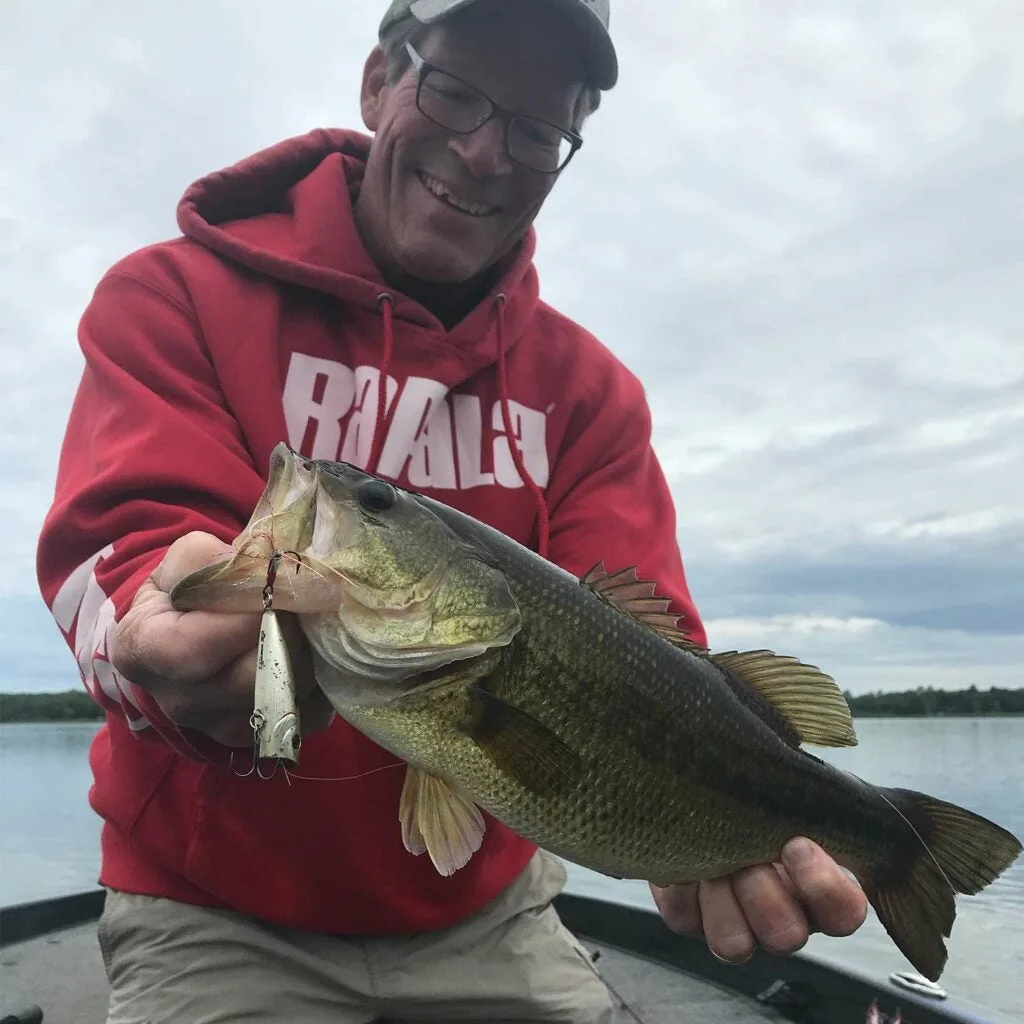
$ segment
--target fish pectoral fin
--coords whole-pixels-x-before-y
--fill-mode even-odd
[[[570,789],[577,783],[582,773],[582,763],[578,755],[545,725],[529,714],[496,696],[477,683],[468,689],[469,711],[461,726],[463,730],[497,767],[536,795],[549,796]]]
[[[829,747],[856,746],[857,739],[850,710],[843,693],[833,679],[813,666],[807,665],[792,657],[779,655],[767,650],[709,654],[708,659],[727,674],[751,686],[781,714],[796,732],[802,742]]]
[[[426,852],[440,874],[447,877],[466,865],[482,843],[485,831],[485,822],[482,814],[475,804],[444,781],[410,765],[407,770],[400,799],[399,813],[404,847],[412,854],[419,855]]]

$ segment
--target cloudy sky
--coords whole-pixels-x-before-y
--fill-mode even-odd
[[[767,645],[818,663],[854,692],[915,686],[1022,685],[1024,660],[1024,338],[1013,290],[1024,291],[1024,8],[994,0],[853,0],[830,4],[776,0],[619,0],[613,12],[622,79],[586,129],[586,145],[541,214],[539,261],[544,297],[599,335],[646,382],[655,417],[656,443],[678,503],[680,543],[715,647]],[[37,533],[51,494],[59,443],[81,365],[75,323],[105,267],[134,248],[175,234],[174,204],[192,180],[284,137],[320,126],[358,126],[358,80],[383,2],[181,0],[175,4],[53,0],[0,5],[0,336],[5,386],[0,411],[0,501],[8,536],[0,582],[0,690],[61,689],[76,685],[73,663],[37,595],[33,563]]]

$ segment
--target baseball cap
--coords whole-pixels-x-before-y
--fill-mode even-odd
[[[610,13],[610,0],[547,0],[553,5],[563,10],[570,23],[580,35],[590,70],[590,79],[587,84],[603,90],[611,89],[616,82],[618,72],[617,57],[609,31]],[[432,24],[472,4],[478,0],[393,0],[379,25],[381,36],[397,21],[410,14],[423,24]],[[517,4],[522,0],[503,0],[511,4]]]

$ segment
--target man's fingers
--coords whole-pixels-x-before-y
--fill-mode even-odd
[[[219,740],[226,735],[244,738],[247,730],[251,740],[251,730],[248,724],[254,705],[256,658],[256,648],[250,648],[218,672],[203,679],[185,683],[164,677],[153,679],[148,689],[167,717],[177,725],[202,731]]]
[[[153,685],[152,690],[154,697],[171,720],[184,727],[200,729],[218,741],[230,746],[248,745],[253,741],[249,721],[255,704],[255,681],[258,651],[254,646],[234,659],[220,671],[205,679],[187,685],[171,682]],[[333,720],[334,710],[321,689],[316,685],[309,648],[299,632],[289,646],[295,676],[297,708],[302,736],[322,730]]]
[[[782,850],[782,862],[800,899],[804,905],[813,927],[828,935],[843,936],[853,934],[863,923],[867,914],[867,900],[863,891],[821,847],[806,838],[794,838]]]
[[[773,865],[765,864],[742,869],[732,877],[733,890],[746,920],[756,939],[766,951],[779,955],[786,955],[801,949],[808,941],[810,926],[806,915],[792,892]]]
[[[180,613],[171,610],[166,595],[155,588],[140,592],[132,606],[115,628],[111,646],[111,661],[120,673],[133,682],[146,688],[153,688],[165,680],[183,684],[206,681],[257,645],[259,629],[259,615],[221,614],[195,611]]]
[[[684,884],[661,887],[650,883],[650,888],[660,915],[668,927],[677,934],[699,936],[703,931],[697,884]]]
[[[327,728],[333,720],[335,712],[322,690],[314,685],[312,692],[303,700],[299,704],[299,710],[301,735],[304,737]]]
[[[738,964],[750,959],[756,949],[756,940],[735,892],[730,877],[726,877],[700,882],[698,895],[706,940],[710,950],[719,958],[730,963]]]
[[[250,684],[248,699],[243,706],[227,709],[209,709],[200,716],[203,731],[223,745],[237,747],[251,747],[254,739],[250,722],[253,706],[252,686]],[[323,692],[315,684],[311,693],[297,704],[300,732],[303,738],[327,728],[333,720],[335,712]],[[194,704],[188,711],[196,714]]]
[[[169,613],[180,617],[172,624],[150,622],[161,630],[149,653],[150,664],[165,678],[183,682],[195,682],[205,685],[209,679],[230,673],[236,660],[256,650],[259,636],[260,615],[254,614],[222,614],[210,612],[194,611],[185,613]]]

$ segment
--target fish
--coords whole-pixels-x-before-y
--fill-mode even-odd
[[[836,681],[817,667],[769,650],[714,651],[689,639],[667,599],[632,566],[608,570],[602,561],[578,577],[485,523],[441,502],[343,462],[306,458],[281,442],[272,452],[265,490],[229,556],[178,581],[169,597],[176,610],[260,611],[270,560],[279,558],[272,602],[277,612],[295,615],[311,650],[316,680],[338,715],[407,765],[395,823],[410,855],[427,855],[444,877],[464,868],[481,845],[489,816],[554,855],[614,878],[640,879],[662,887],[728,875],[746,866],[775,861],[792,837],[808,836],[857,879],[892,941],[920,974],[935,981],[945,968],[957,894],[973,895],[992,883],[1021,854],[1021,843],[1009,830],[965,808],[914,790],[870,784],[804,749],[857,744],[851,712]]]

